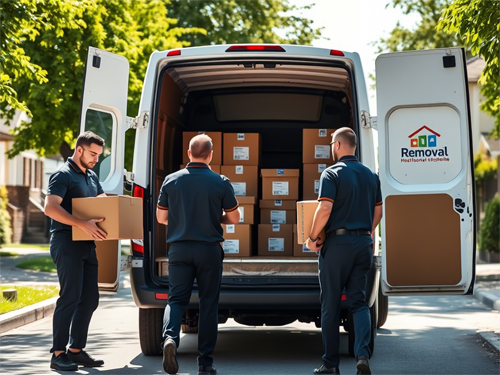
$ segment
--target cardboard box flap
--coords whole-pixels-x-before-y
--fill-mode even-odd
[[[256,205],[256,197],[252,196],[237,196],[237,200],[239,204],[239,205],[252,204]]]
[[[261,176],[264,177],[299,177],[300,173],[299,169],[262,169],[261,172]]]

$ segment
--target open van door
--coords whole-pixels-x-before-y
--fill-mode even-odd
[[[129,66],[128,60],[124,57],[91,47],[89,47],[84,78],[80,119],[80,132],[90,130],[105,139],[104,149],[99,161],[93,169],[97,174],[106,194],[123,194],[124,158],[124,148],[126,124]],[[120,241],[103,241],[96,242],[97,246],[96,250],[99,263],[99,289],[117,291],[119,283],[120,261]]]
[[[475,199],[472,144],[465,53],[461,48],[413,51],[380,55],[376,61],[377,111],[379,134],[380,175],[383,198],[384,215],[382,229],[382,291],[386,295],[435,294],[472,294],[475,275]]]

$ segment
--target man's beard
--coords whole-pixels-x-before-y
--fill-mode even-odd
[[[85,162],[84,161],[82,157],[80,157],[80,164],[86,169],[92,169],[95,165],[95,163],[91,163],[93,164],[91,165]]]

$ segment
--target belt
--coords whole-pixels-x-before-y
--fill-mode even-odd
[[[327,237],[329,237],[335,235],[356,235],[358,236],[371,235],[371,231],[367,230],[350,230],[342,228],[340,229],[335,230],[332,232],[328,233]]]

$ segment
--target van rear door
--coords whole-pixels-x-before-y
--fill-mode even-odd
[[[442,49],[404,52],[380,55],[376,60],[377,112],[379,132],[380,176],[383,197],[384,211],[382,230],[382,291],[387,295],[430,294],[472,294],[475,275],[475,193],[474,189],[473,160],[465,53],[461,48]]]
[[[104,190],[106,194],[123,194],[124,156],[124,145],[126,124],[129,66],[128,60],[124,57],[89,46],[84,79],[80,119],[80,132],[90,130],[105,139],[105,147],[99,161],[93,169],[98,175]],[[97,254],[99,262],[99,286],[101,290],[117,290],[119,282],[120,258],[120,250],[119,241],[106,241],[97,243]]]

